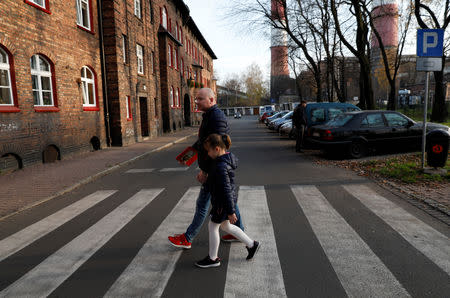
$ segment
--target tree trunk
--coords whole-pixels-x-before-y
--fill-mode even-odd
[[[444,86],[445,88],[444,80],[443,71],[438,71],[440,72],[434,72],[435,84],[435,93],[431,117],[431,121],[438,122],[445,122],[446,119],[448,115],[448,112],[445,105],[445,91]]]
[[[390,87],[390,89],[388,101],[388,110],[392,110],[395,111],[396,109],[397,104],[396,97],[396,91],[395,80],[391,80],[389,81]]]

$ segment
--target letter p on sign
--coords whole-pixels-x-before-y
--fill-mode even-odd
[[[443,48],[444,30],[440,29],[418,29],[417,34],[417,56],[422,57],[441,57],[443,54]]]

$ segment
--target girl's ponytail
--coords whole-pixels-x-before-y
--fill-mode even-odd
[[[228,150],[231,146],[231,139],[229,135],[225,134],[226,135],[222,135],[222,140],[224,144],[226,149]]]

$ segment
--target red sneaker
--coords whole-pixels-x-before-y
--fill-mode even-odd
[[[239,240],[237,238],[230,234],[227,234],[221,237],[222,241],[227,242],[239,242]]]
[[[181,235],[169,236],[168,238],[170,242],[173,246],[181,248],[190,249],[191,247],[191,242],[188,242],[184,234],[179,234]]]

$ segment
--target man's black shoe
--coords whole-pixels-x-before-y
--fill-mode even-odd
[[[260,243],[258,241],[254,241],[254,244],[252,248],[250,248],[246,247],[248,251],[248,255],[246,259],[249,260],[251,260],[255,254],[256,254],[260,247]]]
[[[197,262],[194,264],[198,267],[203,268],[217,267],[220,266],[220,258],[216,258],[216,260],[211,260],[209,256],[209,255],[204,258],[204,259]]]

